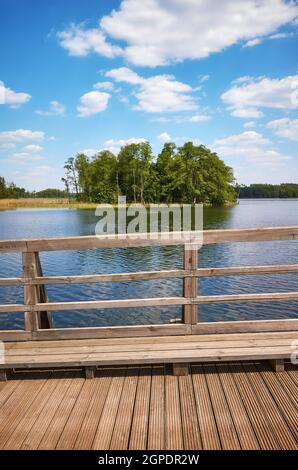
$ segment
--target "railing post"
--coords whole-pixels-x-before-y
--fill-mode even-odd
[[[184,252],[184,269],[191,272],[191,274],[195,274],[195,270],[197,269],[198,265],[198,251],[197,246],[194,245],[194,249],[189,246],[186,246]],[[184,277],[184,297],[188,299],[194,298],[198,296],[198,282],[195,276]],[[192,325],[197,323],[197,309],[198,309],[197,305],[193,304],[194,305],[185,305],[183,309],[183,323],[187,323]]]
[[[23,252],[22,255],[23,275],[24,279],[29,281],[37,277],[42,277],[42,271],[38,252]],[[41,328],[51,328],[51,320],[48,312],[33,312],[29,310],[24,312],[25,330],[32,332],[34,332]],[[28,283],[28,284],[24,286],[24,305],[34,305],[38,303],[42,303],[47,302],[47,297],[45,287],[44,285],[36,285]]]

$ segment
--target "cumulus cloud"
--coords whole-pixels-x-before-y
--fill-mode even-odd
[[[279,136],[291,140],[298,141],[298,119],[292,120],[289,118],[281,118],[283,119],[274,120],[269,122],[266,127],[273,130],[274,133]]]
[[[272,142],[261,134],[254,131],[245,131],[244,133],[229,136],[225,138],[216,140],[213,146],[217,153],[222,157],[236,157],[244,159],[249,163],[253,163],[254,165],[263,167],[265,166],[270,168],[275,166],[279,166],[292,157],[282,154],[271,147],[273,146]]]
[[[100,151],[97,149],[91,148],[87,148],[82,150],[78,153],[86,155],[88,157],[92,157],[98,153]]]
[[[245,123],[244,122],[243,127],[248,128],[252,128],[256,126],[256,123],[253,121],[249,121]]]
[[[42,190],[48,187],[52,187],[61,188],[62,186],[61,180],[59,175],[61,175],[61,166],[51,166],[44,164],[40,165],[35,161],[30,165],[28,161],[28,165],[22,165],[21,169],[12,173],[9,177],[9,179],[13,180],[18,186],[25,187],[29,190],[38,190],[36,191]]]
[[[195,122],[193,123],[208,121],[212,118],[211,117],[207,115],[200,114],[196,114],[192,116],[187,120],[190,122]]]
[[[0,144],[0,149],[3,150],[10,150],[15,148],[16,146],[16,144],[10,143],[2,143],[4,144]]]
[[[43,151],[43,147],[39,145],[31,144],[30,145],[26,145],[23,149],[25,152],[34,153],[38,153]]]
[[[221,99],[229,108],[233,116],[244,118],[258,118],[263,116],[263,112],[259,108],[292,109],[296,109],[298,106],[297,92],[298,86],[298,75],[284,77],[280,79],[273,79],[261,77],[254,80],[249,77],[247,81],[243,80],[241,85],[234,84],[229,90],[222,94]]]
[[[283,0],[247,0],[243,2],[236,0],[209,0],[208,2],[200,0],[136,0],[122,0],[119,7],[100,20],[98,27],[88,29],[81,25],[72,25],[65,31],[58,33],[58,38],[62,46],[73,55],[86,55],[91,52],[110,57],[121,55],[130,63],[140,66],[157,66],[188,59],[198,59],[207,57],[212,53],[218,52],[241,41],[247,41],[272,34],[282,26],[294,20],[297,15],[298,8],[294,3]],[[121,42],[122,48],[107,41],[107,37],[116,42]]]
[[[243,46],[244,48],[249,47],[253,47],[260,44],[262,42],[262,38],[256,38],[252,39],[246,42]]]
[[[137,138],[131,137],[133,138],[125,139],[120,139],[118,140],[110,139],[104,142],[103,147],[104,150],[108,150],[115,154],[118,154],[122,146],[128,145],[129,144],[133,144],[142,143],[147,141],[147,139],[141,138]]]
[[[158,75],[147,78],[142,77],[132,70],[126,67],[121,67],[107,72],[106,76],[112,78],[118,82],[124,82],[136,87],[134,94],[138,101],[134,109],[152,113],[173,112],[197,109],[197,106],[191,93],[193,91],[192,87],[187,84],[177,81],[173,75]]]
[[[12,143],[16,142],[16,143],[20,142],[29,141],[40,141],[44,139],[45,133],[42,131],[36,131],[21,129],[16,129],[18,130],[10,131],[6,131],[0,132],[0,142],[4,142],[7,143],[12,142]]]
[[[59,102],[54,100],[50,102],[50,108],[48,111],[38,110],[34,111],[37,112],[35,113],[41,116],[53,116],[64,115],[65,111],[65,106]]]
[[[0,80],[0,105],[2,104],[7,105],[11,108],[18,108],[22,105],[26,103],[31,100],[31,95],[27,93],[21,92],[16,92],[9,88],[5,87],[4,82]]]
[[[157,137],[160,142],[162,143],[171,142],[172,138],[171,137],[167,132],[164,132],[162,133]]]
[[[99,28],[85,29],[83,24],[78,25],[72,24],[67,30],[59,32],[57,34],[58,39],[62,47],[68,50],[69,54],[75,56],[85,56],[92,52],[111,58],[115,57],[121,53],[121,48],[107,42],[104,33]]]
[[[265,40],[273,40],[289,38],[294,36],[294,33],[292,32],[288,32],[286,33],[278,33],[270,35],[271,36],[256,38],[248,41],[243,45],[244,49],[246,47],[253,47],[260,44]]]
[[[39,155],[33,155],[27,152],[19,152],[12,154],[12,156],[8,159],[10,163],[24,164],[38,161],[43,160],[43,157]]]
[[[108,81],[103,81],[105,82],[98,82],[93,85],[93,88],[97,90],[99,90],[112,91],[114,87],[113,83]]]
[[[77,106],[78,115],[81,117],[88,117],[103,111],[106,109],[111,95],[109,93],[96,91],[92,91],[83,95],[80,99],[80,105]]]

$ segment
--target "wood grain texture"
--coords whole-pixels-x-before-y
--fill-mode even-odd
[[[0,448],[11,449],[85,449],[100,448],[107,451],[111,449],[123,450],[132,449],[142,450],[162,448],[175,451],[209,449],[251,449],[298,450],[297,415],[298,370],[287,364],[287,371],[277,374],[272,372],[267,363],[250,363],[244,366],[237,364],[231,366],[220,364],[207,366],[193,365],[191,372],[187,377],[174,377],[168,367],[137,367],[105,369],[98,370],[93,380],[86,380],[80,371],[33,372],[12,373],[0,389]]]
[[[80,249],[105,248],[122,248],[134,246],[153,246],[185,244],[190,245],[196,243],[201,236],[202,232],[193,232],[181,232],[156,233],[142,234],[141,238],[139,233],[133,234],[106,235],[92,236],[83,236],[56,238],[31,239],[23,240],[0,240],[0,252],[9,252],[13,251],[32,252]],[[298,237],[298,227],[294,226],[292,227],[276,227],[244,229],[203,230],[203,242],[205,244],[240,242],[266,241],[279,240],[296,240]]]

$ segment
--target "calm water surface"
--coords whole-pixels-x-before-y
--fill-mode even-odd
[[[83,250],[41,253],[41,261],[45,275],[70,275],[125,272],[147,270],[173,269],[182,267],[183,249],[179,247],[148,247],[129,249],[97,250]],[[20,209],[0,212],[0,239],[9,239],[83,235],[93,235],[97,220],[93,210],[65,209]],[[235,228],[298,225],[298,200],[267,200],[241,200],[238,206],[230,208],[205,208],[204,213],[204,228]],[[214,267],[277,264],[298,264],[298,241],[282,241],[277,242],[221,244],[205,246],[200,250],[200,267]],[[173,279],[64,286],[48,286],[49,301],[95,300],[163,296],[176,296],[182,294],[182,281]],[[79,311],[65,312],[54,312],[54,327],[93,326],[167,323],[172,318],[181,316],[181,307],[173,307]],[[201,295],[298,291],[298,273],[255,276],[226,276],[200,279],[199,286]],[[278,302],[280,303],[200,305],[198,314],[201,321],[212,321],[260,319],[298,318],[298,302]],[[21,275],[21,254],[0,254],[0,277],[12,277]],[[22,303],[22,289],[18,287],[0,287],[0,303]],[[10,329],[23,328],[23,318],[21,314],[1,314],[0,329]]]

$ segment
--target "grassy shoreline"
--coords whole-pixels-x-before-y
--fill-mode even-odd
[[[20,198],[18,199],[0,199],[0,210],[10,209],[25,208],[69,208],[92,209],[97,207],[99,205],[96,203],[87,203],[83,202],[71,201],[67,199],[45,198]]]
[[[14,199],[0,199],[0,211],[2,210],[24,208],[30,209],[31,208],[58,208],[81,209],[95,209],[100,204],[89,202],[81,202],[60,198],[62,199],[50,198],[24,198]],[[226,202],[225,207],[233,206],[237,203]],[[209,204],[204,204],[205,207]]]

